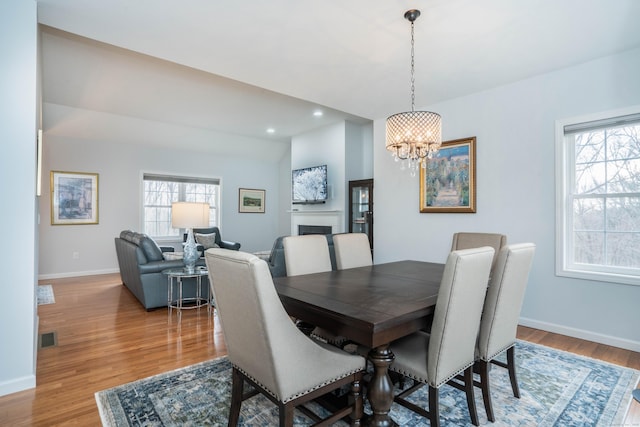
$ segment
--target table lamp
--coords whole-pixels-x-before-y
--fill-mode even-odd
[[[188,236],[183,250],[184,254],[183,259],[186,271],[191,273],[195,271],[195,264],[199,256],[194,238],[193,231],[194,227],[209,227],[209,203],[183,202],[176,202],[172,204],[172,228],[183,228],[188,230]]]

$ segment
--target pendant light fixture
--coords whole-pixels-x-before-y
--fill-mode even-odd
[[[426,167],[426,159],[432,158],[439,149],[442,143],[441,134],[441,116],[437,113],[426,111],[415,111],[415,81],[414,58],[414,22],[421,15],[419,10],[413,9],[408,11],[403,15],[411,24],[411,111],[394,114],[388,117],[386,123],[386,149],[392,152],[395,160],[402,162],[401,170],[409,168],[414,177],[419,166]]]

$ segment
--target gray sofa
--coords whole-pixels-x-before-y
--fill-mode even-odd
[[[155,241],[146,235],[129,230],[121,231],[119,238],[115,237],[115,245],[121,276],[123,283],[141,303],[148,310],[167,306],[168,278],[162,271],[166,269],[177,269],[185,267],[182,260],[165,260],[162,252],[173,251],[172,247],[159,247]],[[184,279],[184,297],[194,297],[195,293],[195,279]],[[209,294],[209,285],[207,277],[202,277],[201,293],[207,299]],[[197,260],[196,266],[205,266],[204,258]],[[185,285],[189,280],[194,281],[194,286]]]
[[[280,236],[275,241],[268,259],[266,260],[271,272],[272,277],[282,277],[287,275],[285,261],[283,244],[282,241],[285,236]],[[336,270],[336,264],[334,246],[332,233],[325,236],[328,243],[331,262],[332,270]]]

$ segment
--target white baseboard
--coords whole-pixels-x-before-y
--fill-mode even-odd
[[[44,280],[53,279],[74,277],[85,276],[99,275],[106,274],[118,273],[121,271],[117,268],[113,269],[97,270],[92,271],[72,272],[64,273],[44,274],[38,275],[38,280]]]
[[[640,342],[594,332],[565,326],[536,320],[527,318],[520,318],[519,324],[524,326],[573,337],[621,348],[637,352],[640,352]]]
[[[22,391],[36,387],[36,375],[29,375],[20,378],[16,378],[9,381],[4,382],[0,383],[0,396],[4,396],[10,394]]]

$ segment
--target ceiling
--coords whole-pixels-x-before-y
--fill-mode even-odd
[[[416,104],[418,108],[506,84],[629,49],[640,47],[640,0],[419,0],[324,0],[320,1],[282,0],[261,1],[161,0],[38,0],[38,22],[52,28],[44,28],[43,43],[44,102],[57,106],[61,118],[69,108],[152,122],[160,122],[282,142],[299,133],[340,120],[361,123],[410,109],[410,24],[402,16],[409,8],[419,8],[422,14],[415,24]],[[313,117],[314,110],[324,110],[324,117]],[[269,126],[276,130],[272,135],[265,132]]]

